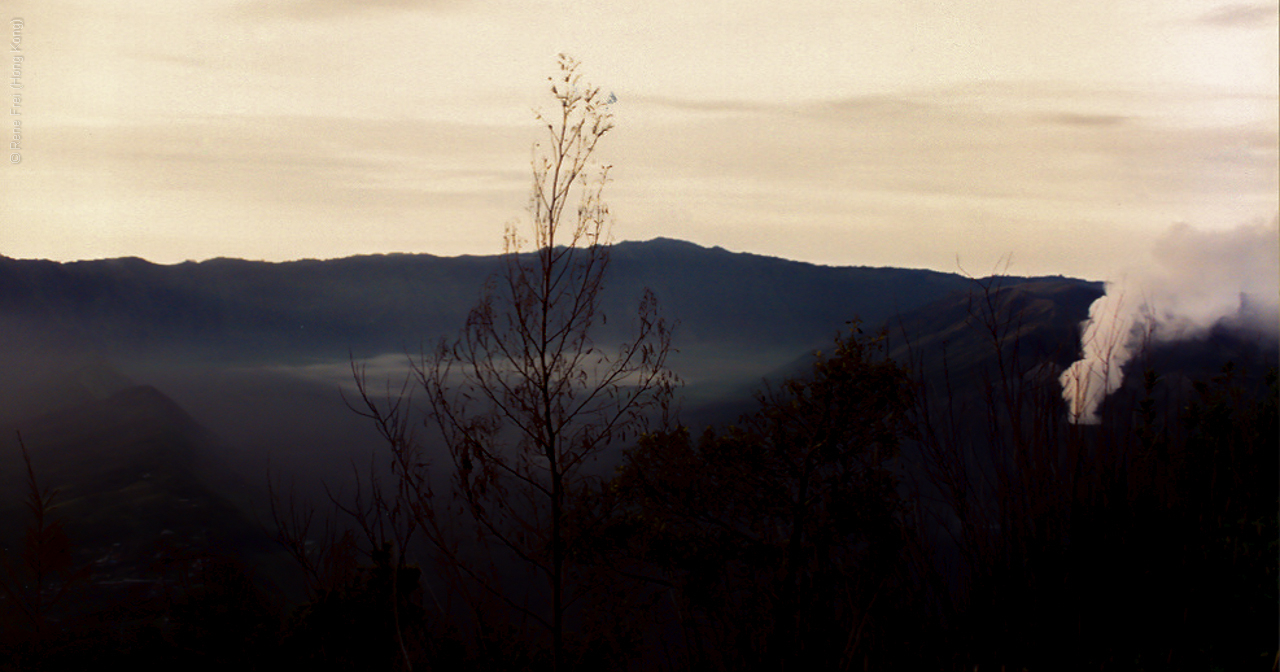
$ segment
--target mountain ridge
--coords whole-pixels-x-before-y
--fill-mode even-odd
[[[42,329],[101,346],[108,352],[150,352],[177,344],[227,355],[241,349],[308,351],[327,358],[353,350],[370,354],[398,350],[420,338],[431,340],[454,331],[480,295],[482,284],[502,267],[500,255],[441,257],[422,253],[276,262],[222,259],[161,265],[136,258],[70,262],[0,258],[0,318],[38,322]],[[706,343],[767,340],[779,347],[794,347],[805,339],[791,338],[775,323],[794,320],[796,330],[831,329],[856,316],[871,324],[967,285],[964,276],[932,270],[829,266],[701,246],[664,237],[644,242],[615,243],[601,306],[608,315],[629,315],[646,287],[656,293],[669,318],[682,322],[690,338]],[[625,338],[625,320],[601,329],[602,340]],[[744,338],[747,323],[765,324],[765,333]]]

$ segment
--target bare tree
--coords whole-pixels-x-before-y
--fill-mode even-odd
[[[640,299],[629,337],[608,345],[592,337],[605,320],[601,302],[609,256],[611,215],[602,195],[609,169],[591,161],[598,142],[614,125],[598,89],[581,83],[577,61],[561,55],[558,76],[549,78],[556,107],[537,118],[545,126],[546,140],[535,145],[528,225],[509,224],[504,239],[505,268],[488,282],[458,335],[417,360],[414,367],[428,407],[428,424],[438,427],[451,460],[451,488],[437,490],[422,452],[415,442],[390,437],[396,470],[406,482],[425,537],[443,554],[456,575],[530,620],[541,624],[550,633],[552,666],[561,670],[571,663],[566,657],[566,615],[585,588],[574,580],[574,556],[588,525],[578,513],[598,482],[590,473],[590,465],[610,443],[637,434],[652,418],[664,417],[677,378],[665,367],[671,347],[671,328],[659,314],[656,297],[647,290]],[[495,573],[486,573],[451,535],[455,504],[462,520],[475,527],[477,546],[491,567],[501,558],[522,564],[542,579],[550,605],[505,591]],[[364,396],[370,417],[378,418],[391,408]]]

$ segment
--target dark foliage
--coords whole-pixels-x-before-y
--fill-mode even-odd
[[[402,641],[415,642],[415,648],[426,644],[425,612],[422,606],[421,573],[417,567],[394,565],[392,548],[388,544],[372,553],[372,565],[360,568],[332,589],[324,590],[311,601],[297,608],[291,617],[283,645],[290,661],[317,670],[394,670],[402,654],[400,647]],[[397,630],[410,636],[396,637]]]
[[[1265,669],[1276,661],[1280,490],[1277,353],[1271,343],[1218,330],[1199,342],[1155,347],[1135,359],[1125,386],[1106,401],[1097,427],[1068,424],[1055,379],[1093,290],[1046,279],[1028,284],[986,285],[903,320],[910,343],[891,350],[883,336],[849,332],[799,376],[758,394],[753,410],[732,427],[664,430],[635,439],[616,475],[585,478],[564,499],[566,601],[562,667],[582,669]],[[476,583],[455,583],[460,575],[494,576],[502,590],[518,590],[528,575],[502,568],[466,538],[435,563],[410,563],[422,533],[408,499],[397,509],[394,479],[345,501],[331,526],[312,510],[286,510],[277,522],[289,529],[311,593],[289,606],[267,578],[289,575],[260,565],[264,540],[251,540],[237,512],[192,475],[211,439],[159,390],[106,378],[87,380],[71,424],[51,414],[36,422],[8,473],[0,670],[81,669],[101,665],[204,669],[550,669],[554,658],[538,627]],[[395,440],[406,418],[395,416],[380,431]],[[529,589],[531,612],[546,596]]]
[[[29,428],[13,457],[0,464],[0,672],[102,668],[242,670],[851,670],[1277,670],[1280,596],[1280,387],[1275,340],[1222,326],[1197,341],[1149,348],[1132,361],[1125,386],[1105,401],[1098,426],[1070,424],[1057,377],[1076,355],[1080,323],[1102,286],[1064,278],[978,280],[921,270],[822,267],[662,240],[611,245],[604,166],[594,178],[590,156],[613,122],[599,90],[580,83],[573,60],[562,56],[541,151],[535,150],[530,233],[509,227],[502,258],[397,255],[271,264],[222,259],[164,267],[132,258],[65,264],[0,258],[0,429]],[[331,361],[335,352],[387,353],[450,331],[460,323],[460,334],[402,365],[404,384],[377,396],[353,356],[355,414],[373,422],[380,442],[366,469],[350,468],[354,494],[324,485],[331,517],[267,477],[273,531],[261,535],[243,514],[252,498],[226,465],[225,446],[158,388],[135,383],[114,367],[124,361],[203,389],[219,376],[242,405],[214,405],[260,445],[283,443],[319,471],[335,452],[330,389],[274,377],[268,365]],[[803,357],[750,403],[726,390],[785,362],[852,314],[878,324],[898,314],[892,334],[842,333],[830,353]],[[667,358],[707,377],[692,428],[670,422],[676,384]],[[751,409],[730,427],[710,421],[741,408]],[[416,433],[425,418],[437,442]],[[681,319],[680,340],[664,313]]]
[[[933,647],[919,647],[929,667],[967,669],[973,665],[1063,669],[1243,669],[1272,663],[1276,655],[1276,512],[1278,508],[1275,352],[1272,342],[1225,344],[1218,334],[1217,362],[1227,353],[1271,372],[1246,376],[1229,362],[1218,376],[1203,377],[1203,364],[1211,359],[1202,343],[1161,347],[1136,358],[1124,388],[1107,400],[1101,426],[1067,424],[1054,368],[1045,376],[1045,354],[1026,352],[1019,334],[1034,333],[1037,318],[1017,309],[1019,293],[991,284],[978,287],[972,328],[990,342],[986,361],[961,358],[964,375],[954,376],[944,340],[932,366],[921,366],[916,421],[922,440],[911,447],[915,471],[917,574]],[[1154,362],[1166,367],[1162,375],[1140,366]]]
[[[909,381],[904,370],[884,357],[880,339],[867,339],[856,329],[838,340],[830,357],[819,355],[810,378],[790,380],[759,395],[759,410],[722,432],[707,429],[695,443],[686,429],[643,437],[611,484],[622,514],[611,533],[618,547],[640,561],[655,583],[677,589],[681,640],[673,644],[699,669],[741,669],[764,665],[785,669],[834,669],[864,655],[867,641],[881,635],[868,626],[874,604],[899,585],[894,563],[902,541],[895,479],[889,466],[908,432]]]

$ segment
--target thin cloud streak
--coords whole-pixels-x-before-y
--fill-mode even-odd
[[[929,94],[848,98],[808,104],[691,104],[662,99],[617,103],[618,127],[601,146],[601,159],[615,166],[607,192],[623,238],[676,237],[737,249],[835,264],[899,265],[953,270],[957,255],[979,269],[1012,251],[1022,273],[1066,273],[1102,278],[1123,258],[1126,245],[1088,246],[1069,243],[1074,234],[1137,242],[1143,229],[1185,220],[1204,225],[1239,222],[1277,208],[1277,129],[1264,123],[1218,128],[1132,114],[1128,99],[977,95],[946,90]],[[418,120],[236,116],[187,117],[114,128],[67,126],[48,129],[43,167],[24,176],[23,198],[0,193],[0,206],[70,243],[63,252],[69,259],[101,245],[99,256],[134,254],[160,261],[236,256],[277,260],[365,252],[407,251],[449,254],[494,252],[503,224],[521,216],[527,199],[529,147],[539,134],[533,121],[513,127]],[[183,240],[146,238],[176,221],[189,223]],[[7,253],[23,255],[22,248],[0,237]]]
[[[306,20],[329,20],[340,17],[380,12],[446,11],[470,4],[468,0],[279,0],[271,3],[253,2],[242,2],[237,9],[247,16],[258,18],[270,17]]]
[[[0,190],[0,205],[15,218],[61,241],[63,258],[137,255],[164,262],[227,256],[278,260],[404,249],[458,253],[469,251],[476,231],[490,231],[498,241],[502,223],[518,210],[527,188],[527,171],[521,169],[531,135],[524,130],[414,121],[360,123],[357,135],[349,119],[209,117],[175,119],[165,123],[112,128],[108,134],[94,126],[57,126],[43,131],[41,165],[24,173],[20,192]],[[5,254],[25,256],[19,241],[7,231],[0,238]],[[155,235],[171,228],[182,231],[180,240]]]
[[[1198,18],[1198,22],[1204,25],[1231,28],[1263,28],[1274,27],[1280,15],[1280,6],[1273,3],[1259,3],[1257,4],[1234,4],[1222,6],[1205,13]]]
[[[953,269],[956,254],[983,268],[981,255],[1013,252],[1023,271],[1105,276],[1109,259],[1078,244],[1084,235],[1118,250],[1179,220],[1209,226],[1268,214],[1276,209],[1276,48],[1265,31],[1222,30],[1195,17],[1240,24],[1259,13],[1238,7],[1205,16],[1205,5],[1191,2],[1159,7],[1121,0],[1031,6],[1021,0],[905,5],[884,0],[840,5],[809,0],[784,8],[745,2],[692,7],[670,1],[530,4],[506,0],[245,3],[241,0],[194,0],[182,6],[142,0],[124,6],[69,0],[14,0],[30,29],[30,152],[27,161],[6,173],[0,203],[21,225],[0,230],[0,254],[65,258],[138,255],[161,261],[222,256],[280,259],[371,252],[489,253],[497,249],[503,224],[520,216],[527,201],[529,148],[540,132],[529,111],[546,102],[545,79],[560,50],[581,58],[587,79],[616,94],[617,127],[601,147],[601,159],[615,166],[606,195],[615,209],[618,239],[663,236],[826,263],[893,264]]]
[[[1143,240],[1142,230],[1157,230],[1184,219],[1208,226],[1228,225],[1274,211],[1278,184],[1275,128],[1260,120],[1246,128],[1217,128],[1131,114],[1125,100],[1020,101],[1014,110],[986,97],[959,97],[949,93],[936,96],[860,98],[799,106],[772,106],[725,116],[689,115],[687,122],[618,129],[619,155],[630,157],[616,168],[615,211],[655,233],[711,242],[724,235],[722,222],[732,221],[751,231],[752,243],[735,249],[777,253],[825,263],[880,263],[953,269],[956,254],[983,268],[1010,251],[1018,261],[1017,273],[1071,272],[1101,279],[1122,261],[1129,244]],[[1101,246],[1070,243],[1072,233],[1126,243]],[[645,206],[659,193],[681,204],[678,209]]]

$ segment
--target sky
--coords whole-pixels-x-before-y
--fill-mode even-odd
[[[1109,279],[1140,260],[1171,226],[1213,231],[1273,220],[1280,211],[1280,4],[1195,0],[1082,0],[1052,4],[1026,0],[684,1],[344,0],[249,0],[131,1],[10,0],[4,4],[8,160],[0,166],[0,255],[66,261],[136,255],[162,264],[219,257],[282,260],[374,253],[489,254],[500,252],[505,224],[522,219],[529,192],[531,145],[539,136],[534,111],[552,103],[546,84],[562,51],[580,60],[583,78],[614,95],[614,129],[600,142],[598,159],[613,166],[604,196],[614,214],[614,240],[645,240],[660,236],[822,264],[888,266]]]

